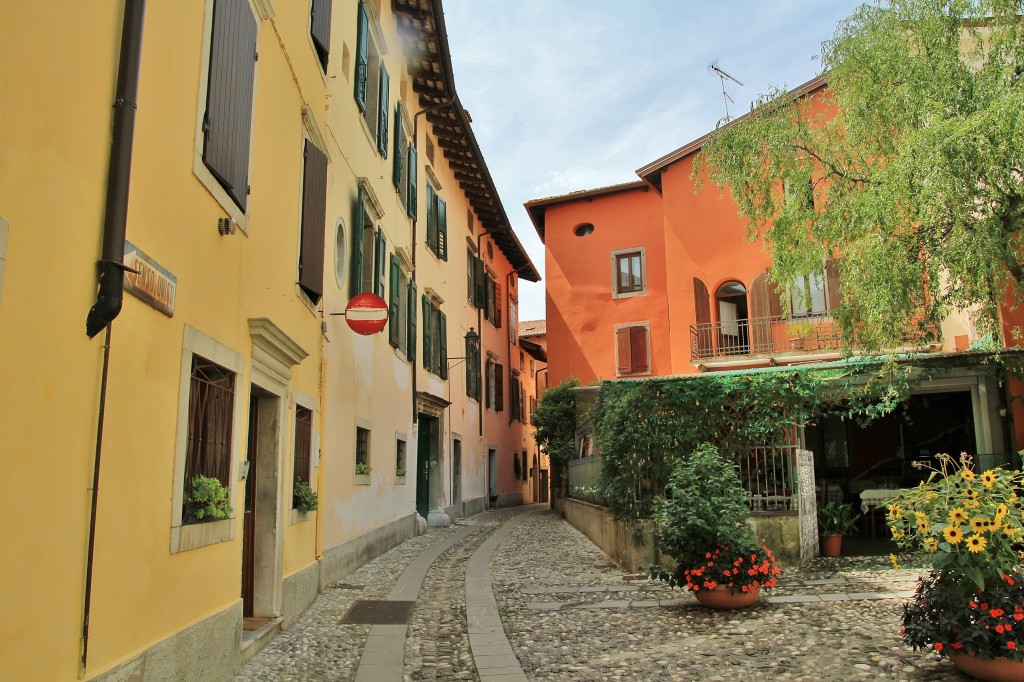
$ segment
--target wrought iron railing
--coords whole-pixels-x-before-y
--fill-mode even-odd
[[[696,359],[706,359],[732,356],[774,354],[792,351],[835,350],[844,346],[838,322],[829,316],[790,318],[780,316],[696,324],[690,326],[691,358]]]
[[[741,481],[749,493],[749,504],[751,511],[794,511],[798,509],[796,459],[797,445],[778,444],[776,445],[748,447],[735,454]]]

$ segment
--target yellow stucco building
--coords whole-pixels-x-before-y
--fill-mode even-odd
[[[1,575],[9,616],[0,627],[0,678],[23,680],[126,679],[226,679],[269,635],[292,622],[326,585],[417,531],[417,512],[435,523],[494,504],[529,500],[527,482],[500,482],[527,433],[522,413],[511,416],[516,280],[540,278],[511,229],[454,87],[439,0],[200,0],[184,3],[105,0],[93,3],[8,3],[0,11],[0,81],[6,94],[0,148],[0,377],[5,388],[3,496],[8,510]],[[357,336],[340,316],[354,293],[379,293],[392,318],[381,334]],[[302,511],[304,486],[320,496],[317,511]]]

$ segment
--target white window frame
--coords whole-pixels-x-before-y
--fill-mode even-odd
[[[648,288],[648,282],[646,256],[646,247],[635,247],[611,251],[610,257],[612,284],[612,299],[619,299],[645,295]],[[618,288],[619,284],[619,275],[617,267],[618,256],[637,254],[635,253],[639,253],[640,259],[640,266],[641,286],[639,290],[620,293]]]

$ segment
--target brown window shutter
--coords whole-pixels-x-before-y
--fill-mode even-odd
[[[648,328],[641,326],[629,327],[630,334],[631,358],[632,372],[637,373],[646,372],[650,371],[649,361],[647,348],[648,344]]]
[[[494,325],[497,329],[502,327],[502,285],[495,281],[494,287],[495,291],[494,298],[494,306],[495,310]]]
[[[503,365],[496,363],[495,366],[495,411],[503,411],[504,396],[503,391]]]
[[[632,358],[631,354],[630,345],[631,340],[629,327],[624,327],[616,330],[617,358],[617,374],[627,374],[631,372],[631,362]]]
[[[304,146],[304,169],[300,259],[299,260],[299,284],[314,303],[319,302],[323,292],[324,246],[325,232],[327,175],[327,156],[307,139]]]
[[[693,277],[696,325],[695,336],[691,337],[691,352],[694,357],[709,357],[713,345],[714,333],[711,324],[710,295],[707,287],[700,278]]]
[[[826,305],[827,310],[831,311],[840,306],[841,298],[839,291],[839,284],[840,278],[838,268],[834,260],[828,259],[825,264]]]
[[[330,35],[332,0],[312,0],[311,7],[311,35],[318,57],[325,72],[327,68],[330,45]]]
[[[247,206],[250,136],[256,49],[257,23],[247,0],[215,0],[212,32],[206,108],[202,125],[204,134],[203,162],[243,212]]]

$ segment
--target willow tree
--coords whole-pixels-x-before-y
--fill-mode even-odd
[[[952,311],[970,311],[982,332],[994,331],[998,301],[1008,294],[1019,305],[1024,274],[1024,69],[1024,0],[880,0],[860,7],[838,25],[834,38],[822,44],[821,60],[827,88],[799,98],[777,89],[759,98],[748,115],[715,131],[698,156],[694,174],[698,187],[705,176],[730,193],[748,223],[749,238],[762,241],[773,261],[772,280],[782,287],[821,270],[826,258],[838,259],[841,301],[837,314],[846,336],[869,348],[897,346],[908,328],[931,329]]]

